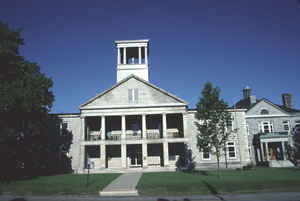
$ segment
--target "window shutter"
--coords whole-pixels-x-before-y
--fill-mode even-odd
[[[132,89],[128,89],[128,96],[129,102],[132,102],[133,100],[132,93]]]
[[[139,98],[138,93],[138,89],[136,88],[135,87],[134,92],[135,100],[133,101],[138,102]]]

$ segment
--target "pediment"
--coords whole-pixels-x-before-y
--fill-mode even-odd
[[[125,107],[146,106],[144,107],[151,106],[156,106],[163,105],[161,106],[187,105],[187,103],[179,98],[165,91],[138,77],[131,75],[118,83],[109,89],[97,95],[89,100],[85,103],[79,106],[79,109],[104,108]],[[129,94],[132,93],[132,90],[135,90],[137,94],[135,100],[133,101],[132,95]]]
[[[247,111],[246,114],[248,116],[285,116],[289,114],[287,113],[278,106],[274,104],[273,103],[266,99],[262,99]]]

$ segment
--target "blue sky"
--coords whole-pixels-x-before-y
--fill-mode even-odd
[[[299,89],[300,67],[300,3],[296,0],[253,0],[245,1],[229,0],[223,1],[219,0],[151,1],[126,1],[122,0],[106,1],[79,1],[75,0],[69,1],[58,0],[46,1],[29,0],[23,1],[7,0],[1,3],[0,12],[0,20],[7,22],[11,28],[23,28],[22,36],[25,40],[25,45],[21,50],[21,54],[31,61],[39,64],[42,72],[53,79],[55,100],[52,110],[55,113],[67,113],[78,112],[78,106],[92,97],[115,84],[116,80],[116,72],[117,52],[114,46],[114,40],[150,39],[150,82],[189,102],[189,107],[194,108],[206,81],[210,81],[221,88],[221,97],[231,105],[242,97],[242,89],[245,85],[249,85],[258,98],[264,97],[278,104],[282,103],[281,94],[287,92],[293,95],[294,106],[300,110],[300,96]]]

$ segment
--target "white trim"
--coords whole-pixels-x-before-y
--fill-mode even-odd
[[[201,152],[202,154],[201,153],[202,159],[202,160],[206,160],[205,161],[211,160],[211,154],[212,153],[208,152],[209,156],[209,158],[204,158],[204,153],[206,152]]]
[[[154,107],[158,107],[175,106],[186,106],[186,104],[180,103],[164,103],[160,104],[148,104],[150,105],[142,104],[133,104],[135,105],[130,104],[126,105],[113,105],[97,106],[88,106],[81,108],[80,109],[80,110],[97,109],[112,109],[129,108],[140,108],[144,107],[145,108]]]
[[[245,115],[246,120],[248,118],[263,118],[278,117],[289,117],[292,115],[285,115],[282,114],[278,115]]]
[[[230,141],[226,143],[226,148],[227,154],[226,152],[228,159],[236,159],[237,158],[236,147],[236,143],[234,141]],[[234,152],[235,156],[234,157],[230,157],[229,151],[229,147],[233,147],[234,148]],[[228,145],[229,143],[233,143],[233,145]]]

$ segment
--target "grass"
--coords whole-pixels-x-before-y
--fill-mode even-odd
[[[72,194],[98,194],[99,190],[103,189],[109,183],[121,174],[91,174],[89,177],[89,185],[86,187],[87,175],[82,175],[66,174],[64,175],[46,176],[42,176],[37,178],[25,180],[15,181],[8,183],[0,183],[0,194],[13,195],[49,195]]]
[[[139,182],[137,188],[141,195],[159,195],[163,196],[170,195],[181,195],[204,194],[218,194],[241,193],[273,192],[292,192],[290,191],[299,192],[300,190],[300,170],[296,169],[282,168],[278,169],[272,168],[257,168],[254,170],[243,171],[231,170],[220,171],[221,178],[218,177],[216,171],[202,171],[191,173],[174,172],[154,173],[144,173]]]

